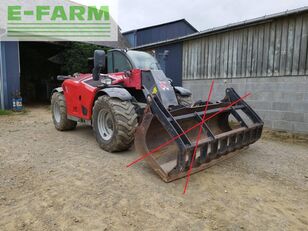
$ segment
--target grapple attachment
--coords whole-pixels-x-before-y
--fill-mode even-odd
[[[198,172],[234,155],[236,150],[242,149],[258,140],[261,136],[263,123],[261,119],[246,102],[242,100],[235,104],[231,108],[227,106],[240,99],[239,95],[232,88],[228,88],[224,99],[218,103],[209,103],[205,118],[213,117],[202,124],[202,118],[204,114],[204,106],[180,107],[168,110],[163,105],[158,97],[154,96],[146,110],[142,121],[135,134],[135,146],[138,152],[142,155],[150,152],[175,137],[182,135],[176,139],[147,157],[146,160],[153,169],[166,183],[186,176],[192,160],[198,134],[199,128],[198,124],[201,124],[203,130],[199,140],[196,154],[191,173]],[[192,129],[183,135],[187,129]],[[228,109],[222,110],[224,108]]]

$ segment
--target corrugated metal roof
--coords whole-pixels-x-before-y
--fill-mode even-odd
[[[194,27],[185,19],[179,19],[179,20],[167,22],[162,24],[159,24],[151,26],[140,28],[132,30],[127,31],[122,33],[124,35],[132,33],[139,31],[150,29],[157,27],[165,26],[166,25],[173,24],[179,22],[183,22],[193,29],[196,33],[197,32],[199,31]]]
[[[225,31],[241,28],[250,26],[256,24],[265,23],[274,19],[282,17],[286,17],[286,16],[308,12],[308,6],[304,6],[306,7],[298,8],[293,10],[289,10],[282,12],[269,15],[239,22],[226,25],[209,29],[189,35],[184,36],[173,39],[158,42],[144,45],[133,48],[134,49],[143,49],[147,48],[148,49],[163,45],[180,42],[206,36],[213,34],[216,34]]]

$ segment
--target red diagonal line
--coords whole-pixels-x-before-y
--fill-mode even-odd
[[[182,133],[174,137],[170,140],[162,144],[156,148],[145,154],[144,154],[139,158],[128,164],[127,167],[130,167],[135,164],[139,162],[164,147],[171,143],[175,140],[194,129],[202,124],[202,122],[201,122],[186,130]],[[204,120],[204,122],[205,122],[211,119],[222,112],[236,104],[245,98],[251,95],[251,93],[247,93],[247,94],[243,96],[239,99],[228,105]]]
[[[207,103],[206,101],[206,105],[204,109],[204,113],[202,118],[202,122],[199,128],[199,129],[194,150],[190,165],[189,172],[188,170],[186,181],[184,188],[183,194],[185,194],[187,189],[190,178],[191,173],[195,158],[198,147],[199,142],[201,135],[202,130],[202,126],[204,123],[205,122],[206,114],[208,107],[209,102],[211,99],[212,92],[214,83],[214,80],[212,80],[212,84],[211,84],[209,93]]]

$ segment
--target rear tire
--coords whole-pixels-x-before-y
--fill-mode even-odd
[[[129,101],[124,101],[104,95],[104,96],[99,97],[95,103],[93,110],[93,116],[92,121],[96,139],[102,149],[109,152],[117,152],[126,150],[130,148],[134,140],[134,135],[136,128],[138,125],[137,116],[134,105]]]
[[[176,94],[176,95],[179,105],[185,106],[187,107],[192,105],[193,104],[191,96],[183,96],[179,94]]]
[[[72,130],[76,128],[77,122],[70,120],[67,118],[67,114],[66,103],[64,95],[58,92],[54,92],[51,99],[51,104],[52,118],[56,129],[60,131],[63,131]]]

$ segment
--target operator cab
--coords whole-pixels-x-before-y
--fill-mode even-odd
[[[110,50],[105,56],[105,52],[100,50],[96,51],[94,55],[94,63],[93,67],[98,69],[96,71],[100,73],[107,74],[123,72],[130,71],[134,69],[147,70],[161,70],[160,66],[155,57],[146,52],[129,50],[117,49]]]
[[[129,71],[133,69],[150,70],[160,70],[160,67],[156,59],[151,55],[145,52],[129,50],[125,50],[116,49],[109,51],[107,54],[107,69],[107,73],[117,73],[122,72]]]

